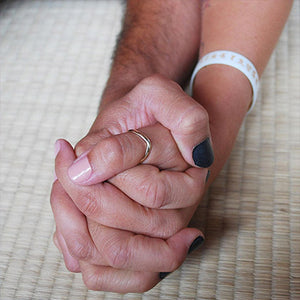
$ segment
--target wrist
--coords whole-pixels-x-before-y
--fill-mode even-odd
[[[196,75],[193,87],[193,96],[208,112],[211,118],[221,119],[228,118],[232,119],[233,115],[241,122],[246,114],[252,101],[252,88],[248,79],[243,73],[236,69],[226,65],[220,65],[216,64],[214,65],[210,65],[200,70]]]
[[[214,163],[210,169],[211,173],[208,183],[212,182],[222,168],[229,156],[233,147],[238,132],[252,100],[252,88],[246,76],[238,70],[226,65],[210,65],[200,70],[195,78],[193,89],[193,98],[205,108],[208,114],[215,157]]]

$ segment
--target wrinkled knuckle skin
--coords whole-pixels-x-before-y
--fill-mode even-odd
[[[183,217],[181,212],[177,210],[176,209],[172,218],[166,218],[162,219],[156,230],[160,230],[156,232],[160,232],[162,238],[166,239],[169,238],[179,231],[187,226],[185,218]],[[155,226],[153,229],[155,230]]]
[[[118,269],[122,269],[126,267],[131,255],[130,256],[130,251],[127,246],[127,244],[121,244],[121,242],[114,242],[105,248],[106,255],[105,255],[109,265],[114,268]]]
[[[101,209],[99,210],[99,206],[100,201],[97,201],[97,200],[96,196],[92,193],[88,193],[81,198],[80,205],[80,209],[85,216],[90,217],[96,216],[98,212],[102,210]]]
[[[150,208],[155,208],[159,209],[160,208],[164,205],[165,195],[165,191],[161,184],[155,181],[148,183],[147,187],[145,191],[145,196],[147,200],[147,202]]]
[[[196,121],[196,123],[204,124],[208,124],[209,122],[209,116],[208,112],[203,108],[204,107],[198,106],[198,108],[194,110],[195,117]]]
[[[89,290],[101,291],[103,288],[101,280],[101,275],[99,279],[99,274],[98,274],[92,270],[84,270],[82,273],[82,278],[85,285]]]
[[[147,77],[140,82],[144,87],[150,87],[152,88],[153,86],[164,89],[165,91],[168,87],[172,87],[181,91],[182,91],[182,89],[179,84],[160,74],[154,74]]]
[[[141,85],[142,84],[146,86],[153,86],[153,85],[157,86],[164,85],[162,84],[168,80],[162,75],[158,74],[153,74],[145,78],[141,81]]]
[[[76,235],[69,237],[67,241],[66,239],[68,249],[72,257],[78,260],[81,260],[86,261],[90,259],[92,255],[92,248],[89,242],[86,238],[81,235]]]
[[[103,164],[108,166],[112,163],[118,166],[122,165],[123,161],[124,150],[123,146],[120,142],[119,139],[113,138],[108,138],[101,145],[102,148],[100,153],[101,157],[101,161],[105,163]]]
[[[168,219],[162,216],[156,216],[155,214],[149,217],[147,216],[145,218],[149,220],[147,224],[147,235],[151,236],[152,237],[156,237],[166,239],[170,237],[177,232],[177,230],[174,232],[173,228],[170,228],[169,224],[171,223],[165,219]]]
[[[181,119],[180,122],[179,126],[182,132],[184,132],[187,134],[195,132],[195,129],[206,127],[209,123],[209,117],[207,111],[199,105],[195,105],[197,106],[189,108],[187,111],[184,118]]]

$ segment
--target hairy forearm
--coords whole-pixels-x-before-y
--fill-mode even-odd
[[[128,0],[123,27],[116,50],[110,76],[103,94],[102,102],[106,103],[112,100],[117,99],[125,94],[135,86],[142,79],[156,73],[163,75],[183,85],[188,78],[196,61],[200,42],[201,8],[200,1],[196,0],[183,1],[181,0]]]

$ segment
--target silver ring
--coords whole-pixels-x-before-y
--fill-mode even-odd
[[[141,163],[146,160],[150,153],[152,147],[151,140],[144,134],[138,130],[133,129],[129,129],[131,130],[127,131],[135,134],[139,137],[146,143],[146,147],[144,157],[140,160],[140,164]]]

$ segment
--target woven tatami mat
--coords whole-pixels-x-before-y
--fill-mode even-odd
[[[205,229],[207,240],[203,248],[189,256],[182,267],[144,295],[105,293],[88,291],[82,283],[80,274],[71,274],[65,268],[62,258],[52,243],[54,224],[49,202],[50,187],[53,176],[53,144],[57,138],[64,137],[75,143],[85,134],[95,115],[100,95],[106,79],[115,38],[120,26],[122,11],[121,2],[114,0],[101,1],[41,0],[0,1],[1,123],[0,180],[1,184],[0,217],[1,232],[0,241],[0,299],[225,299],[300,299],[300,56],[300,1],[296,0],[290,18],[262,79],[261,99],[242,127],[230,160],[210,190],[208,201],[203,203],[193,221],[198,226]]]

